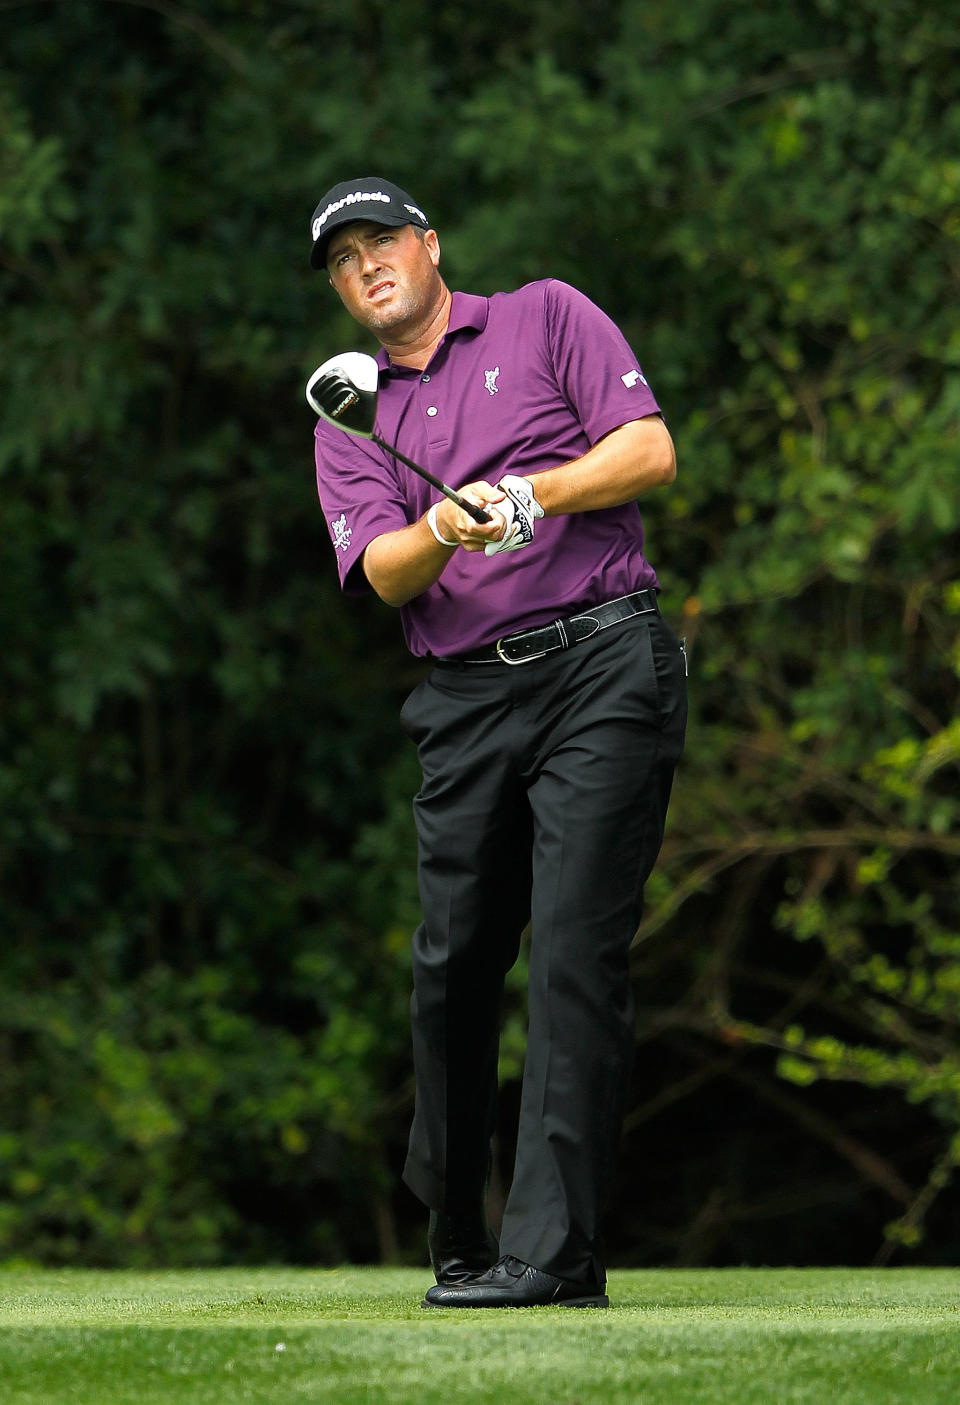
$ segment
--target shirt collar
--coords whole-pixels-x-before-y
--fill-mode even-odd
[[[452,295],[451,313],[447,333],[454,332],[466,329],[481,331],[485,328],[489,311],[489,300],[485,297],[457,292]]]
[[[489,312],[489,300],[485,297],[455,291],[452,295],[450,316],[444,340],[453,333],[465,330],[484,331]],[[398,370],[403,368],[393,367],[385,349],[381,347],[375,358],[381,371]]]

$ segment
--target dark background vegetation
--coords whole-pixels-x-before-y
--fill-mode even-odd
[[[419,673],[386,606],[342,601],[314,489],[306,375],[330,353],[366,344],[307,262],[309,215],[324,188],[352,174],[385,174],[414,191],[440,232],[450,284],[483,293],[551,275],[574,281],[624,327],[662,403],[678,446],[679,480],[644,506],[666,612],[690,643],[692,718],[667,840],[636,946],[638,1065],[608,1237],[612,1264],[956,1263],[960,1249],[954,1170],[960,1158],[960,927],[957,906],[960,625],[960,21],[947,0],[690,0],[305,3],[299,0],[0,0],[0,1261],[106,1265],[424,1260],[422,1211],[397,1181],[411,1106],[407,1019],[409,934],[417,918],[409,803],[417,773],[395,713]],[[506,1010],[495,1205],[508,1178],[523,1031],[522,962]]]

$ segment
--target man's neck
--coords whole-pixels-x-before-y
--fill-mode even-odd
[[[422,370],[427,366],[447,330],[451,313],[452,295],[447,287],[443,284],[443,294],[435,310],[427,322],[417,329],[415,333],[382,343],[392,362],[397,365]]]

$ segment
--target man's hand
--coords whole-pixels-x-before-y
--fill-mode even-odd
[[[489,522],[477,524],[468,514],[444,497],[436,506],[434,520],[441,535],[451,545],[459,545],[469,552],[478,552],[491,543],[496,544],[509,526],[510,520],[504,510],[507,500],[505,491],[484,481],[477,481],[459,489],[460,495],[478,507],[492,509]]]
[[[507,475],[499,481],[498,487],[505,496],[495,510],[505,518],[506,527],[500,539],[486,543],[485,549],[487,556],[506,551],[517,550],[533,542],[534,523],[545,515],[535,497],[532,485],[528,479],[513,475]]]

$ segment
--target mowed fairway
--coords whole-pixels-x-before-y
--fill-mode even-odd
[[[610,1274],[610,1311],[551,1309],[465,1313],[420,1310],[428,1270],[345,1268],[336,1270],[265,1269],[174,1272],[14,1271],[0,1272],[0,1401],[7,1405],[130,1405],[322,1401],[432,1405],[450,1401],[545,1402],[731,1402],[809,1402],[814,1405],[877,1405],[881,1402],[957,1402],[960,1394],[960,1270],[829,1270],[621,1271]]]

